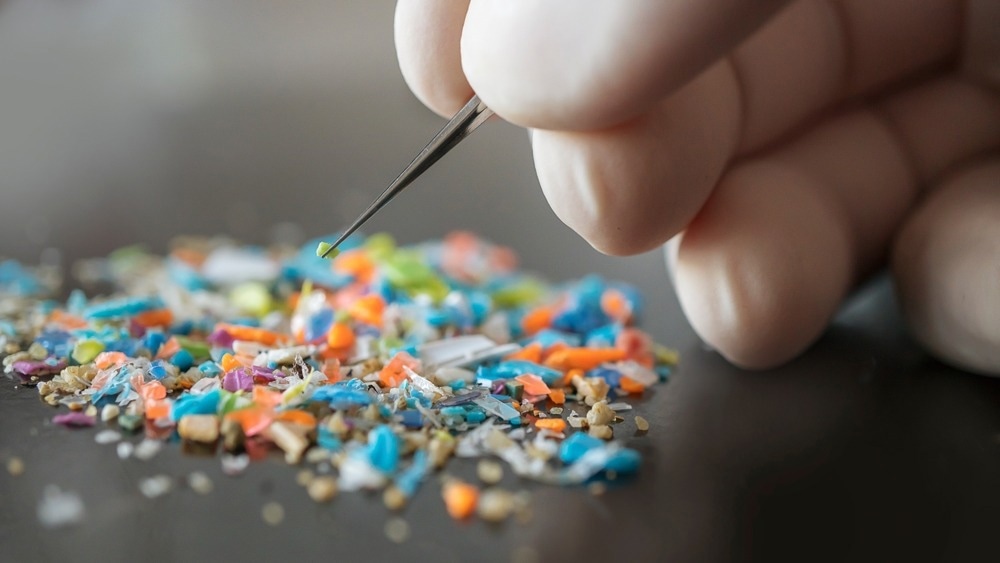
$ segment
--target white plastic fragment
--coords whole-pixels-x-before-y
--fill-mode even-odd
[[[104,422],[109,422],[117,418],[120,412],[120,407],[117,405],[112,403],[104,406],[101,411],[101,420]]]
[[[433,402],[439,401],[447,397],[447,394],[439,387],[434,384],[429,380],[418,374],[409,367],[404,365],[403,370],[407,375],[413,387],[419,391],[427,398]]]
[[[62,491],[57,485],[49,485],[44,490],[43,495],[37,507],[37,516],[41,525],[47,528],[58,528],[75,524],[83,519],[85,512],[84,503],[77,493],[69,491]]]
[[[475,378],[475,372],[459,367],[445,367],[443,368],[438,368],[434,373],[435,378],[442,383],[447,384],[456,381],[462,381],[466,383],[471,383]]]
[[[211,493],[214,488],[214,484],[208,475],[200,471],[195,471],[188,475],[187,480],[188,486],[194,491],[199,494],[204,495]]]
[[[162,442],[155,440],[147,439],[142,440],[135,448],[134,455],[137,459],[144,461],[148,461],[157,455],[162,447]]]
[[[284,520],[285,514],[284,508],[281,504],[272,501],[267,503],[263,506],[261,511],[262,519],[268,524],[272,526],[277,526]]]
[[[229,246],[225,246],[213,250],[202,265],[201,273],[209,281],[217,285],[233,285],[246,282],[269,282],[275,279],[280,273],[280,264],[265,253]]]
[[[156,498],[166,494],[172,490],[173,486],[173,482],[172,478],[166,475],[161,474],[152,477],[144,478],[139,481],[139,490],[145,496],[150,499]]]
[[[610,409],[616,412],[620,412],[632,410],[632,405],[624,402],[615,402],[607,405]]]
[[[109,444],[118,442],[122,439],[122,435],[118,432],[110,429],[99,431],[94,437],[94,439],[97,444]]]
[[[116,448],[117,456],[118,454],[119,459],[123,460],[127,459],[132,456],[135,448],[131,442],[119,442]]]
[[[519,350],[520,346],[516,344],[498,344],[486,336],[477,334],[462,336],[429,342],[418,347],[419,358],[425,366],[432,366],[437,368],[452,367],[465,367],[475,365],[491,359],[511,354]]]
[[[382,488],[386,482],[386,477],[368,461],[362,450],[357,449],[345,457],[339,468],[340,472],[338,483],[338,489],[345,491],[355,491],[363,489],[374,490]]]
[[[227,475],[231,476],[235,476],[240,474],[248,467],[250,460],[249,456],[245,454],[234,455],[230,454],[224,454],[221,459],[221,464],[223,472]]]

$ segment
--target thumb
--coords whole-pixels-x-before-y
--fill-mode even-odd
[[[557,130],[594,130],[613,126],[645,112],[664,96],[680,87],[741,42],[790,0],[679,0],[667,1],[545,0],[471,0],[461,37],[461,58],[463,70],[472,87],[488,105],[502,117],[521,126]]]

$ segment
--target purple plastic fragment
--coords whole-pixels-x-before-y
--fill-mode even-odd
[[[457,406],[469,403],[480,397],[484,391],[477,389],[469,392],[446,399],[436,404],[441,407]]]
[[[221,348],[231,348],[235,339],[227,332],[221,329],[217,329],[210,334],[207,339],[207,342],[214,347]]]
[[[496,395],[505,394],[505,387],[506,381],[502,379],[492,381],[490,388],[490,393]]]
[[[95,425],[95,418],[87,415],[81,412],[70,412],[58,415],[57,415],[52,418],[52,423],[71,428],[76,428],[91,427]]]
[[[266,383],[274,380],[277,378],[274,374],[275,370],[265,366],[259,366],[255,365],[250,368],[253,379],[259,383]]]
[[[69,364],[65,359],[57,361],[51,358],[46,360],[23,360],[14,362],[12,366],[13,371],[24,378],[59,374]]]
[[[243,368],[237,368],[226,373],[222,382],[222,388],[227,391],[233,392],[240,391],[252,391],[253,387],[253,376]]]

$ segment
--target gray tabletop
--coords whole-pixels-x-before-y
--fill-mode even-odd
[[[402,515],[412,529],[409,541],[391,544],[384,532],[387,514],[379,497],[346,493],[325,507],[312,502],[295,482],[297,470],[276,458],[254,464],[238,479],[222,475],[218,458],[185,456],[175,444],[148,462],[118,460],[113,447],[94,444],[94,430],[71,431],[48,424],[53,412],[34,393],[0,377],[0,461],[18,455],[27,469],[17,479],[0,470],[0,561],[276,561],[315,560],[566,561],[860,560],[959,561],[994,560],[1000,509],[1000,381],[958,372],[933,361],[907,338],[884,279],[862,290],[813,349],[783,369],[760,373],[738,371],[699,344],[672,295],[660,251],[626,259],[600,256],[554,218],[538,188],[524,131],[490,122],[378,216],[366,231],[389,231],[405,243],[440,237],[453,228],[470,229],[520,252],[523,266],[558,281],[594,272],[638,285],[648,300],[643,326],[660,342],[680,349],[683,361],[668,385],[656,387],[635,409],[652,424],[648,435],[635,437],[629,421],[615,433],[645,455],[639,476],[595,496],[585,489],[537,488],[508,476],[506,486],[533,490],[534,519],[528,524],[455,523],[446,515],[437,483],[428,483]],[[0,256],[69,262],[137,242],[159,251],[177,233],[228,234],[253,243],[317,236],[339,228],[363,208],[443,123],[413,100],[399,76],[391,43],[392,3],[246,0],[237,3],[10,0],[0,4],[0,75],[4,76],[0,114],[0,191]],[[53,531],[39,527],[37,502],[48,484],[80,492],[87,516],[80,526]],[[139,494],[138,480],[161,473],[180,479],[199,469],[216,484],[211,495],[200,496],[183,487],[153,501]],[[273,528],[262,521],[261,507],[272,500],[285,507],[285,522]],[[467,475],[472,466],[457,461],[449,470]]]
[[[647,435],[637,436],[628,421],[616,434],[645,455],[640,475],[597,496],[585,488],[536,487],[507,476],[504,485],[533,491],[534,518],[527,524],[458,523],[447,517],[436,483],[428,482],[401,516],[410,524],[411,538],[400,544],[390,542],[383,531],[389,515],[377,495],[342,494],[331,505],[316,505],[295,482],[297,470],[276,456],[253,465],[240,477],[223,476],[218,459],[184,455],[175,443],[150,461],[118,460],[113,447],[94,444],[93,429],[72,431],[49,425],[52,410],[40,403],[32,390],[18,389],[8,380],[0,388],[0,458],[17,454],[27,469],[19,478],[0,474],[0,539],[5,561],[273,561],[277,560],[520,561],[618,560],[622,561],[797,560],[826,561],[975,561],[995,552],[1000,466],[1000,381],[961,373],[930,360],[901,334],[884,285],[870,288],[808,354],[783,369],[760,373],[741,372],[691,339],[680,346],[684,358],[675,377],[636,406],[652,426]],[[86,504],[86,519],[76,527],[54,531],[42,529],[34,516],[37,502],[48,483],[78,491]],[[204,497],[182,487],[153,501],[139,494],[138,479],[164,473],[179,480],[195,469],[208,473],[216,489]],[[284,505],[286,518],[278,527],[267,526],[261,517],[261,507],[272,500]],[[467,476],[473,466],[458,460],[449,470]]]

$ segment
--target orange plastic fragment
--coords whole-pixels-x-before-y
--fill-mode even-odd
[[[128,361],[128,357],[123,352],[110,351],[99,353],[94,361],[95,367],[100,370],[104,370],[113,367],[117,367],[123,365]]]
[[[55,324],[65,329],[71,330],[85,328],[88,326],[87,322],[82,318],[59,309],[55,309],[50,314],[48,320],[49,323]]]
[[[317,420],[312,414],[306,411],[298,409],[292,409],[279,412],[274,418],[274,421],[278,421],[292,423],[311,429],[315,428],[317,424]]]
[[[549,394],[549,398],[553,403],[558,404],[564,404],[566,399],[565,392],[560,389],[554,389]]]
[[[225,353],[219,362],[221,367],[224,372],[228,372],[242,366],[237,359],[230,353]]]
[[[285,340],[284,336],[274,332],[259,328],[225,323],[217,323],[215,329],[226,331],[233,339],[255,342],[269,346],[273,346]]]
[[[383,387],[398,387],[401,383],[407,379],[407,375],[403,367],[408,367],[415,371],[419,370],[420,366],[419,360],[414,358],[404,351],[399,352],[384,366],[379,375],[380,381]]]
[[[264,386],[258,385],[254,385],[251,396],[253,402],[258,405],[270,409],[281,403],[282,397],[282,393],[276,390],[270,389]]]
[[[602,294],[600,304],[603,312],[613,319],[621,323],[626,323],[631,319],[632,313],[631,306],[623,293],[615,289],[607,289]]]
[[[540,363],[542,355],[542,347],[540,343],[535,342],[511,354],[504,359],[509,360],[520,360],[529,361],[535,363]]]
[[[157,309],[155,310],[145,311],[136,315],[132,319],[139,325],[147,328],[154,327],[163,327],[171,325],[174,320],[173,312],[169,309]]]
[[[359,282],[368,284],[374,275],[376,263],[370,258],[367,252],[361,249],[352,249],[343,252],[335,258],[332,265],[332,269],[337,272],[352,276]]]
[[[252,436],[258,434],[268,427],[273,419],[270,410],[255,406],[235,411],[229,412],[224,418],[234,420],[240,424],[244,432],[248,436]]]
[[[161,346],[156,356],[157,359],[171,359],[176,353],[180,351],[181,347],[179,343],[175,337],[171,337]]]
[[[330,348],[339,349],[343,349],[352,346],[355,342],[355,334],[348,324],[343,322],[334,322],[327,335],[327,343]]]
[[[615,347],[623,351],[628,359],[634,360],[642,365],[649,367],[655,363],[652,340],[647,334],[637,329],[630,328],[621,330],[616,339]]]
[[[340,368],[341,364],[338,359],[326,359],[321,370],[327,378],[328,383],[335,383],[340,381],[344,378]]]
[[[204,253],[192,249],[184,248],[177,248],[171,251],[170,256],[195,268],[200,268],[203,264],[206,258]]]
[[[146,419],[151,419],[153,420],[169,416],[171,406],[171,402],[166,399],[149,399],[144,402]]]
[[[359,322],[378,327],[382,326],[382,316],[385,307],[385,303],[381,296],[374,294],[370,294],[359,298],[352,303],[349,309],[349,314]]]
[[[448,512],[451,517],[457,520],[466,518],[473,514],[478,503],[479,489],[473,485],[455,480],[445,483],[442,489],[442,495]]]
[[[554,353],[566,349],[570,346],[563,342],[555,342],[549,347],[544,349],[542,353],[541,362],[539,363],[543,363],[547,358]]]
[[[624,391],[630,394],[640,394],[644,392],[645,388],[641,383],[627,376],[622,376],[619,380],[619,387]]]
[[[152,381],[141,386],[138,391],[141,397],[148,401],[151,400],[158,400],[166,398],[166,389],[159,381]]]
[[[515,377],[515,381],[522,382],[524,393],[528,395],[546,395],[550,393],[550,389],[539,376],[531,374],[525,374]]]
[[[560,418],[545,418],[543,419],[539,419],[535,421],[535,426],[538,428],[551,430],[555,432],[564,432],[566,425],[566,421]]]
[[[572,380],[576,377],[585,377],[585,372],[581,369],[569,369],[565,374],[560,384],[561,387],[568,387],[572,385]]]
[[[544,362],[546,366],[561,370],[575,369],[590,370],[604,363],[618,361],[625,358],[625,352],[617,348],[568,348],[552,353]]]
[[[554,309],[550,306],[540,306],[526,313],[521,321],[522,329],[528,336],[551,326],[555,313]]]

